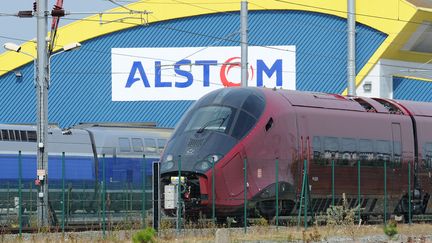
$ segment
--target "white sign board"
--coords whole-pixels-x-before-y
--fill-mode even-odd
[[[195,100],[212,91],[224,87],[239,86],[241,80],[240,55],[241,47],[184,47],[180,48],[113,48],[111,52],[112,62],[112,101],[172,100]],[[248,53],[248,86],[281,87],[285,89],[295,89],[296,79],[296,51],[295,46],[250,46]]]

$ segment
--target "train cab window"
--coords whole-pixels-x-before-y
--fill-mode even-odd
[[[246,112],[242,110],[240,113],[233,131],[231,135],[239,140],[243,138],[255,124],[256,123],[256,119],[253,116]]]
[[[25,131],[20,131],[21,141],[25,142],[29,141],[27,139],[27,132]]]
[[[136,152],[143,152],[143,143],[141,138],[132,138],[132,143],[133,151]]]
[[[145,144],[144,151],[150,153],[156,153],[157,151],[156,147],[156,143],[155,139],[149,138],[145,138],[144,141]]]
[[[9,130],[9,140],[11,141],[15,141],[15,135],[14,130]]]
[[[339,164],[346,165],[355,165],[352,163],[355,163],[357,158],[356,150],[357,152],[356,140],[352,138],[342,138],[341,141],[341,159],[339,162]]]
[[[431,167],[432,169],[432,143],[425,143],[423,146],[423,162],[425,167],[430,169]]]
[[[372,140],[366,139],[360,139],[358,144],[359,144],[358,150],[359,152],[359,159],[361,160],[361,164],[367,166],[372,166],[373,164],[374,155],[373,144]]]
[[[248,97],[245,101],[242,106],[242,109],[248,112],[256,118],[258,119],[260,116],[264,108],[264,101],[260,98],[257,96],[253,94],[252,94],[248,96]]]
[[[129,138],[119,138],[119,144],[120,152],[129,152],[131,151]]]
[[[159,139],[157,140],[158,144],[158,153],[162,153],[164,149],[167,142],[167,140],[165,139]]]
[[[9,135],[8,130],[2,130],[2,137],[3,141],[9,141]]]
[[[324,158],[329,160],[330,159],[339,159],[339,142],[337,137],[325,137],[324,140]]]
[[[228,133],[230,126],[231,122],[234,117],[232,114],[235,114],[235,109],[229,107],[219,106],[205,106],[207,107],[202,107],[195,111],[191,119],[185,129],[187,131],[196,130],[198,134],[208,130],[224,133]]]
[[[36,131],[28,131],[27,133],[28,137],[28,141],[31,142],[36,142],[37,140],[37,135]]]

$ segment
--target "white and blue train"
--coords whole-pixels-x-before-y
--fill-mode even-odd
[[[79,200],[86,211],[94,211],[97,206],[97,199],[99,195],[104,166],[106,188],[111,201],[121,200],[123,194],[119,192],[142,190],[143,174],[146,175],[148,190],[151,184],[152,163],[159,160],[161,154],[172,132],[172,129],[158,128],[152,123],[137,123],[115,124],[105,123],[101,124],[80,124],[64,131],[56,126],[50,126],[48,132],[48,179],[50,194],[50,201],[55,210],[59,205],[59,195],[62,188],[62,154],[65,153],[65,181],[70,201]],[[22,180],[24,191],[24,206],[29,210],[34,209],[25,202],[31,196],[28,192],[32,186],[35,193],[36,191],[35,181],[37,168],[36,155],[36,125],[12,125],[0,124],[0,204],[11,201],[17,192],[19,175],[19,157],[21,157],[22,173]],[[69,211],[80,210],[81,206],[70,203]],[[146,168],[144,173],[143,169],[144,164]],[[113,210],[122,210],[117,208]]]

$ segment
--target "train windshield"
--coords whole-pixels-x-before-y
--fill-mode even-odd
[[[228,133],[230,129],[233,118],[235,113],[234,109],[230,107],[220,106],[205,106],[207,107],[202,107],[195,111],[191,119],[185,129],[185,131],[196,131],[197,133],[201,133],[207,130],[209,130],[224,133]]]

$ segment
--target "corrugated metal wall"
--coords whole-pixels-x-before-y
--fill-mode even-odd
[[[393,99],[408,100],[421,101],[428,102],[432,102],[432,82],[424,81],[416,79],[401,77],[393,77]]]
[[[188,101],[142,102],[111,102],[111,48],[144,47],[160,47],[237,46],[239,41],[239,35],[226,39],[232,33],[239,32],[239,13],[235,12],[200,16],[157,23],[146,26],[140,26],[107,35],[85,42],[80,50],[55,56],[52,61],[52,79],[49,97],[49,122],[57,122],[64,128],[80,122],[130,122],[153,121],[164,127],[173,127],[192,102]],[[258,11],[249,13],[249,38],[251,45],[295,45],[297,49],[297,90],[303,90],[341,93],[346,86],[346,60],[347,56],[346,19],[317,13],[298,11]],[[20,69],[24,77],[18,80],[12,72],[0,77],[0,123],[35,123],[35,92],[32,79],[33,75],[33,65],[26,65]],[[385,34],[358,23],[357,28],[357,72],[364,65],[386,37]]]

